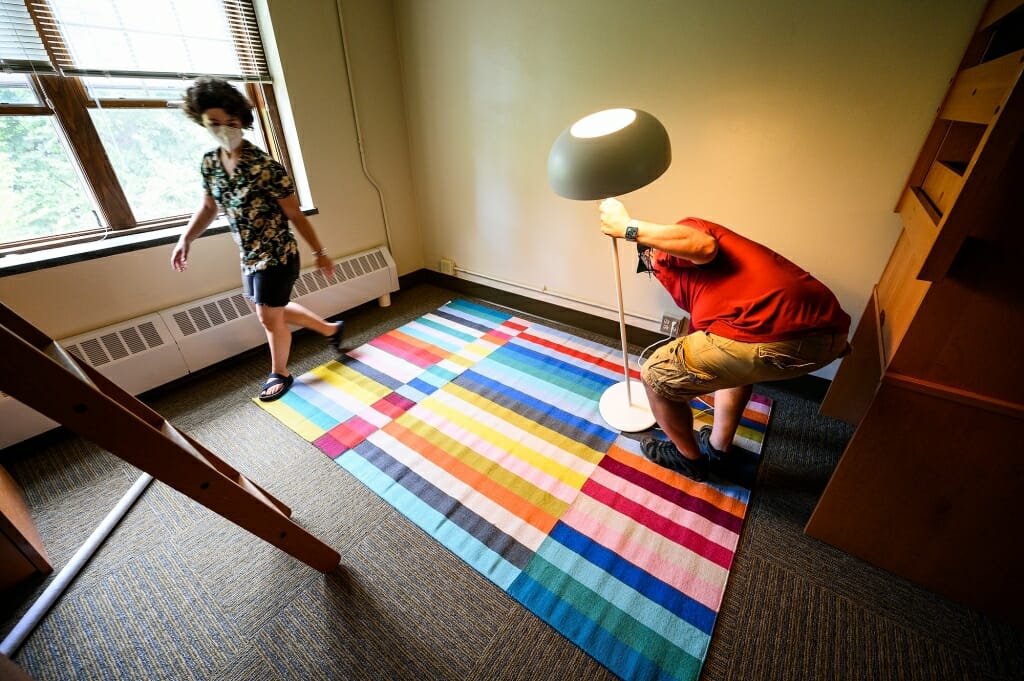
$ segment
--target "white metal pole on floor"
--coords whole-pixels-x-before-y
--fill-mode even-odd
[[[642,389],[634,396],[632,389],[634,381],[630,380],[629,367],[629,356],[625,320],[617,239],[611,236],[613,271],[615,280],[621,343],[624,381],[608,387],[602,394],[599,404],[599,412],[606,423],[616,430],[627,432],[637,432],[651,428],[656,422],[650,407],[646,393]]]
[[[0,653],[11,658],[23,642],[38,624],[74,578],[112,531],[153,479],[151,475],[143,473],[105,518],[19,621],[0,645]]]
[[[631,394],[629,367],[629,353],[627,339],[621,280],[621,274],[617,240],[613,236],[611,240],[613,271],[615,280],[619,323],[623,366],[624,381],[626,385],[625,391],[627,399],[626,404],[631,407],[634,403]]]

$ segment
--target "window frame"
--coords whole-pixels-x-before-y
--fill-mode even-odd
[[[173,100],[149,99],[90,98],[81,74],[66,73],[63,67],[58,71],[37,69],[23,72],[40,104],[0,104],[0,116],[54,116],[59,134],[63,136],[72,163],[76,165],[99,214],[102,225],[65,233],[15,241],[0,241],[0,256],[25,253],[77,244],[115,235],[131,235],[186,225],[192,212],[141,221],[136,219],[89,111],[98,108],[180,108],[181,103]],[[246,95],[254,108],[254,122],[267,145],[269,154],[283,165],[290,175],[294,175],[283,134],[283,127],[272,82],[253,74],[252,55],[239,48],[239,61],[249,60],[242,78]],[[53,41],[63,42],[51,29],[43,43],[53,62],[57,64]],[[37,7],[46,3],[25,3],[39,33],[44,34]],[[242,12],[245,4],[235,0],[227,0],[224,11]],[[262,75],[266,65],[261,62],[256,67]],[[144,77],[158,77],[154,74],[137,74]],[[262,60],[262,45],[258,57]]]

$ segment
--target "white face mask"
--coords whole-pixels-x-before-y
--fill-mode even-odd
[[[216,140],[220,147],[230,152],[239,146],[243,138],[243,132],[240,128],[236,128],[220,125],[208,125],[207,129],[212,137]]]

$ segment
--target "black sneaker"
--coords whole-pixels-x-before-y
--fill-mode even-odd
[[[699,431],[696,438],[701,452],[711,460],[719,459],[720,460],[727,454],[717,449],[710,443],[710,439],[712,432],[712,426],[705,425]]]
[[[710,442],[712,426],[703,426],[697,435],[698,444],[702,453],[708,458],[710,471],[717,476],[738,484],[751,490],[756,480],[759,463],[758,457],[740,449],[732,448],[724,452],[715,448]]]
[[[329,339],[330,346],[336,353],[341,354],[342,350],[341,343],[343,336],[344,320],[335,322],[336,329]]]
[[[671,441],[656,439],[648,439],[641,442],[641,449],[645,457],[652,462],[680,473],[696,481],[701,482],[705,480],[708,474],[709,462],[705,455],[695,461],[684,456]]]

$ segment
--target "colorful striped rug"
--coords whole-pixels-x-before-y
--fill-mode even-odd
[[[749,490],[722,482],[697,483],[643,459],[637,439],[609,429],[597,412],[601,392],[622,377],[621,351],[469,302],[454,301],[299,377],[284,399],[260,405],[341,465],[448,549],[623,679],[697,679],[705,658],[747,507]],[[736,444],[759,453],[772,402],[755,394],[745,413]],[[710,422],[709,406],[694,401],[697,424]]]

